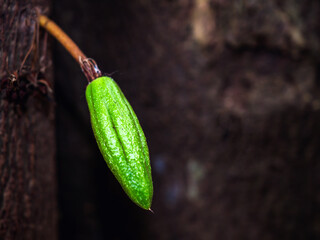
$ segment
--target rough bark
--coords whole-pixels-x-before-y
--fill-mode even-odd
[[[0,78],[1,84],[0,107],[0,239],[57,239],[56,177],[55,156],[54,100],[52,94],[52,83],[51,61],[48,55],[46,38],[37,25],[36,10],[47,8],[49,2],[41,1],[6,1],[0,0]]]
[[[58,155],[61,166],[61,203],[63,215],[61,237],[67,237],[76,234],[77,238],[132,239],[265,239],[320,239],[320,204],[319,200],[320,118],[319,58],[320,54],[320,2],[315,0],[299,1],[294,0],[246,1],[201,0],[189,1],[83,1],[79,0],[75,6],[61,0],[55,7],[55,18],[75,39],[88,56],[93,57],[105,72],[120,71],[113,75],[134,107],[145,131],[150,148],[155,189],[153,209],[156,215],[150,215],[136,208],[126,197],[108,171],[98,152],[91,131],[84,96],[85,83],[76,65],[73,70],[62,48],[57,50],[58,101],[69,104],[60,104],[58,109],[59,137]],[[76,140],[78,150],[75,158],[72,144]],[[69,173],[72,169],[77,175],[76,181]],[[68,89],[63,83],[66,79],[70,80]]]

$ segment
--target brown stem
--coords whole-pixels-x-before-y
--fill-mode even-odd
[[[84,54],[79,48],[62,29],[58,26],[51,20],[45,16],[39,14],[38,18],[39,20],[40,25],[44,28],[60,42],[73,57],[74,58],[75,58],[77,62],[78,60],[83,72],[87,78],[88,82],[92,81],[97,78],[102,76],[101,72],[97,66],[97,65],[93,59],[87,58]]]
[[[78,47],[63,30],[52,21],[45,16],[43,15],[39,15],[39,21],[40,25],[44,28],[60,42],[73,57],[74,58],[75,58],[77,62],[81,56],[81,59],[86,59],[86,57],[84,54]]]

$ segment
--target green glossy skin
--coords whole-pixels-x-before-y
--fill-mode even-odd
[[[100,150],[108,166],[121,185],[124,190],[133,202],[145,209],[150,209],[153,193],[153,186],[152,182],[150,161],[148,148],[145,136],[137,118],[132,108],[119,87],[112,78],[103,76],[96,79],[87,86],[86,93],[86,97],[90,113],[93,131]]]

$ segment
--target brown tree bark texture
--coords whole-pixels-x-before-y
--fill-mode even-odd
[[[110,73],[118,69],[120,73],[113,75],[134,107],[146,134],[150,149],[155,189],[153,207],[155,214],[150,216],[137,210],[123,211],[118,210],[130,204],[120,192],[115,191],[118,187],[105,188],[113,178],[92,180],[78,178],[82,185],[70,179],[69,169],[80,169],[82,163],[88,173],[95,163],[102,172],[107,172],[102,159],[97,160],[96,145],[90,154],[88,148],[94,137],[77,141],[77,147],[85,157],[72,160],[70,150],[74,136],[83,139],[76,132],[82,128],[90,132],[89,117],[83,99],[85,84],[79,84],[80,74],[78,70],[71,71],[62,49],[57,56],[59,95],[68,105],[60,105],[60,122],[59,153],[64,183],[72,185],[65,192],[78,186],[79,196],[85,185],[91,181],[96,184],[85,187],[93,192],[96,187],[95,197],[88,200],[88,205],[76,196],[62,194],[62,205],[66,212],[62,219],[63,225],[77,227],[83,231],[99,233],[104,231],[105,239],[126,239],[125,232],[130,232],[130,239],[235,239],[239,240],[312,239],[320,239],[320,161],[320,60],[320,2],[316,0],[225,1],[221,0],[133,1],[86,1],[78,0],[76,6],[61,0],[55,7],[55,18],[74,38],[87,55],[95,59],[102,70]],[[78,128],[71,129],[67,137],[65,124],[77,121]],[[81,213],[88,216],[77,222],[71,221],[73,216]],[[70,78],[68,90],[62,83]],[[99,214],[104,224],[96,224]],[[64,228],[62,234],[70,234],[69,229]],[[92,225],[84,224],[90,218]],[[79,206],[69,204],[76,201]]]
[[[36,14],[36,7],[40,9],[47,7],[48,2],[42,1],[6,1],[0,0],[0,78],[1,82],[0,109],[0,239],[57,239],[56,178],[55,171],[54,99],[52,97],[52,73],[50,67],[51,61],[46,50],[47,46],[44,34],[39,32]]]

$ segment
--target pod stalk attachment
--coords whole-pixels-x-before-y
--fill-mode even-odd
[[[86,77],[88,81],[89,82],[90,82],[102,76],[102,74],[96,63],[93,59],[89,58],[86,58],[82,59],[81,55],[79,58],[79,61],[82,71]]]

